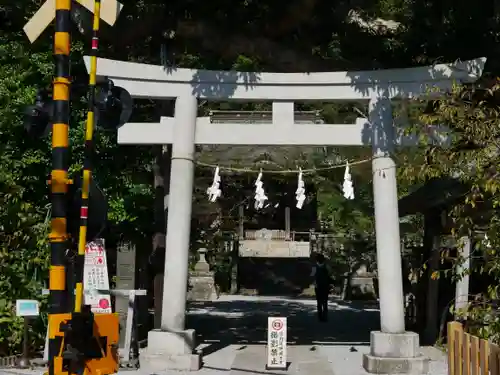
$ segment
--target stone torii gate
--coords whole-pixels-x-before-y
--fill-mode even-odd
[[[396,171],[391,153],[396,145],[416,145],[416,138],[402,136],[396,129],[393,122],[391,100],[413,98],[428,92],[430,87],[448,91],[454,82],[473,82],[481,76],[486,59],[480,58],[471,61],[403,69],[351,72],[300,73],[266,73],[177,69],[154,65],[98,59],[98,76],[112,79],[116,85],[125,88],[134,98],[175,99],[175,118],[163,117],[159,123],[128,123],[118,130],[118,144],[173,144],[171,167],[161,330],[150,331],[148,338],[147,363],[157,371],[168,368],[185,369],[197,369],[200,365],[199,355],[193,354],[194,332],[185,329],[185,316],[192,195],[195,163],[193,159],[196,144],[250,145],[305,145],[371,146],[373,151],[372,161],[380,308],[381,332],[371,332],[371,353],[364,356],[363,365],[369,373],[425,373],[429,360],[420,356],[418,334],[405,331]],[[208,117],[197,117],[198,99],[212,100],[273,101],[272,124],[213,124]],[[294,101],[369,101],[369,118],[358,118],[355,124],[296,124],[294,120]],[[89,60],[86,56],[85,63],[89,68]]]

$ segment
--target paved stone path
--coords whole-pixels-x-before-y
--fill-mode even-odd
[[[359,303],[330,302],[329,323],[321,323],[317,321],[315,313],[315,300],[310,300],[247,296],[222,296],[218,301],[191,304],[187,322],[188,326],[196,329],[200,343],[199,350],[203,351],[203,368],[197,372],[172,372],[157,375],[221,375],[283,374],[298,375],[320,374],[329,375],[324,365],[329,366],[330,374],[341,375],[364,375],[368,374],[362,369],[362,355],[369,352],[369,332],[378,328],[378,312],[377,307]],[[267,318],[269,316],[283,316],[288,318],[288,329],[289,361],[293,362],[287,372],[279,371],[269,372],[265,370],[265,345],[267,337]],[[424,353],[432,358],[430,375],[447,375],[446,357],[436,349],[432,348],[423,348]],[[11,369],[0,369],[0,375],[38,375],[43,373],[42,369],[28,371]],[[123,375],[152,375],[139,371],[119,371]],[[307,353],[315,360],[307,360]]]

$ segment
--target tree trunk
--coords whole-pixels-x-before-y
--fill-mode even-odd
[[[154,218],[155,232],[153,239],[153,248],[149,262],[154,274],[153,291],[154,297],[154,328],[159,330],[161,322],[161,315],[163,291],[164,266],[165,262],[165,251],[166,229],[168,206],[168,198],[170,174],[171,145],[154,145],[154,152],[155,157],[153,165],[155,196]],[[169,102],[164,102],[160,104],[160,116],[166,113],[170,114],[172,107],[168,106]]]

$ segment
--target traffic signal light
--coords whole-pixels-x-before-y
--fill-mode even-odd
[[[96,117],[96,126],[104,130],[115,130],[128,121],[131,115],[133,107],[133,101],[129,93],[124,89],[114,85],[112,81],[108,79],[97,85],[94,106],[94,110]],[[49,90],[45,89],[40,89],[37,94],[35,104],[27,107],[24,115],[24,126],[27,132],[31,137],[38,138],[44,137],[48,135],[53,116],[53,102]],[[83,86],[73,85],[73,92],[78,90]]]
[[[49,124],[51,122],[53,107],[51,95],[47,89],[40,89],[37,93],[34,105],[25,108],[24,127],[27,133],[30,137],[37,138],[43,137],[48,134]]]
[[[115,86],[112,80],[107,80],[104,84],[98,87],[98,91],[96,97],[96,122],[98,127],[104,130],[115,130],[129,120],[133,109],[133,101],[130,94],[123,88]]]
[[[108,209],[105,195],[93,178],[91,179],[89,191],[88,207],[87,230],[86,241],[89,242],[97,238],[102,233],[106,226]],[[68,198],[67,211],[67,231],[76,242],[79,238],[80,220],[80,209],[82,206],[82,172],[76,172],[71,176],[72,182],[68,187],[67,200]]]

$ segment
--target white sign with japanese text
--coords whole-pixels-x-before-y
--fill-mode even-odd
[[[109,282],[106,255],[103,238],[87,243],[85,253],[84,278],[85,304],[90,305],[93,313],[112,313],[110,294],[102,294],[97,292],[97,290],[109,290]]]
[[[286,369],[287,365],[287,318],[279,317],[268,317],[268,334],[267,347],[268,351],[267,358],[267,368],[272,369]]]

